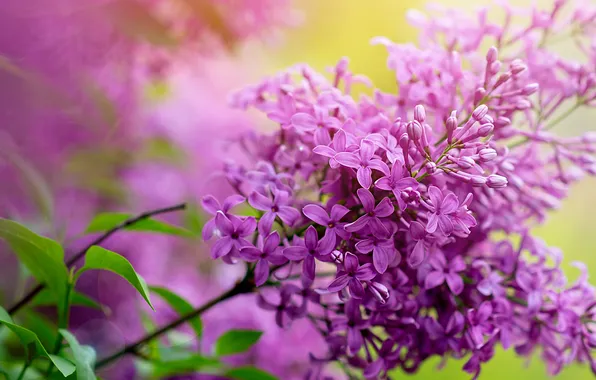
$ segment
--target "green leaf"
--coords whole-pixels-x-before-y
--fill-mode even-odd
[[[45,348],[49,350],[53,349],[57,335],[57,326],[49,318],[44,315],[31,310],[27,310],[19,316],[19,324],[35,333]]]
[[[181,297],[167,289],[162,287],[150,287],[150,290],[168,303],[169,306],[181,316],[191,313],[195,308],[187,301]],[[188,322],[199,339],[202,335],[202,328],[203,330],[202,322],[199,316],[198,316],[188,321]]]
[[[232,379],[243,380],[278,380],[277,377],[267,372],[251,366],[245,366],[228,370],[225,374],[225,376]]]
[[[125,230],[134,231],[159,233],[187,237],[191,237],[195,236],[192,232],[183,228],[167,223],[153,219],[148,218],[140,220],[133,224],[124,228]],[[125,222],[125,221],[134,217],[133,215],[124,213],[101,213],[94,217],[86,231],[88,233],[99,233],[108,231],[116,227]]]
[[[259,340],[263,333],[261,331],[249,330],[234,330],[234,329],[226,332],[218,338],[215,344],[215,352],[216,356],[225,356],[245,352]]]
[[[60,333],[68,343],[73,355],[76,368],[76,376],[77,380],[95,380],[96,378],[94,371],[96,356],[94,349],[89,346],[81,346],[76,337],[66,330],[60,329]]]
[[[5,325],[10,330],[18,337],[25,349],[27,356],[27,360],[31,360],[36,357],[43,357],[48,358],[65,377],[75,372],[76,366],[66,359],[53,355],[49,354],[44,347],[35,333],[21,326],[15,324],[6,310],[0,307],[0,323]]]
[[[101,270],[107,270],[119,275],[129,282],[141,295],[149,305],[153,309],[150,299],[149,291],[145,281],[134,269],[130,262],[122,256],[112,251],[103,248],[99,246],[93,246],[86,252],[85,259],[85,264],[83,268],[81,268],[77,274],[77,278],[85,271],[94,269]]]
[[[107,307],[101,305],[101,304],[82,293],[72,290],[71,293],[71,300],[70,304],[73,306],[82,306],[94,309],[103,310]],[[52,293],[44,289],[44,290],[37,295],[30,303],[31,306],[47,306],[56,305],[57,301]]]
[[[61,246],[56,242],[50,239],[36,234],[25,227],[11,220],[0,218],[0,238],[6,241],[12,250],[31,273],[40,283],[45,283],[61,304],[67,295],[67,288],[69,280],[68,271],[63,261],[64,257],[64,252]]]
[[[220,362],[215,358],[206,357],[196,354],[190,354],[183,358],[165,361],[158,361],[152,362],[154,366],[154,375],[159,378],[162,378],[173,375],[194,372],[208,368],[217,368],[220,366]]]

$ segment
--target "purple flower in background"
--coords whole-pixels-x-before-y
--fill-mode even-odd
[[[290,226],[294,225],[300,218],[300,213],[294,208],[288,205],[291,203],[290,194],[284,191],[273,189],[273,200],[258,192],[251,193],[248,199],[250,205],[256,209],[265,212],[261,217],[258,224],[259,228],[259,233],[264,234],[268,234],[271,230],[275,218],[278,217],[285,223]]]
[[[387,229],[383,224],[381,219],[390,216],[395,210],[389,198],[383,198],[378,205],[375,205],[375,199],[371,192],[367,189],[362,188],[357,190],[357,195],[361,202],[365,214],[352,223],[346,225],[345,227],[346,231],[353,232],[357,232],[368,226],[375,234],[379,234],[386,237],[389,233]]]
[[[258,295],[257,300],[258,306],[266,310],[275,311],[275,320],[277,325],[282,328],[288,328],[292,321],[299,316],[299,308],[292,303],[292,297],[298,293],[299,289],[297,286],[290,284],[285,284],[279,292],[279,302],[273,303],[269,301],[261,294]]]
[[[489,320],[493,311],[492,305],[488,302],[483,302],[478,308],[467,312],[466,319],[469,325],[469,326],[466,332],[466,336],[472,346],[477,349],[481,347],[485,344],[484,335],[491,332],[492,330]]]
[[[344,228],[345,223],[341,223],[340,221],[349,211],[349,209],[342,205],[336,204],[331,208],[331,212],[328,214],[320,205],[310,204],[303,208],[304,215],[319,225],[326,227],[326,234],[332,235],[334,239],[338,236],[343,239],[348,239],[350,235]]]
[[[257,286],[263,285],[269,277],[269,263],[276,265],[282,264],[288,260],[281,254],[280,242],[280,238],[278,233],[274,231],[264,239],[259,235],[258,247],[250,246],[245,246],[241,248],[240,255],[248,261],[252,262],[256,261],[255,272],[255,282]]]
[[[359,265],[358,258],[351,253],[347,252],[344,259],[344,266],[343,270],[338,271],[336,278],[328,287],[328,291],[333,292],[337,292],[341,291],[348,286],[352,296],[359,299],[364,298],[365,292],[362,282],[372,280],[376,275],[372,265],[369,263],[363,265]]]
[[[446,282],[449,288],[455,295],[459,295],[464,290],[464,284],[460,274],[458,273],[465,270],[467,266],[463,259],[459,256],[455,257],[448,262],[443,254],[441,253],[433,256],[429,261],[432,270],[427,275],[424,284],[426,289],[431,289],[441,285]]]
[[[352,355],[358,352],[365,342],[362,335],[362,330],[368,327],[370,323],[370,321],[363,318],[360,309],[360,304],[358,300],[350,300],[345,305],[344,309],[345,315],[332,321],[333,326],[333,330],[347,331],[347,344],[348,352]]]
[[[363,188],[368,189],[372,184],[372,169],[380,171],[385,175],[389,175],[389,168],[383,161],[377,158],[374,158],[375,146],[374,142],[365,139],[360,142],[360,148],[357,153],[347,152],[340,152],[335,155],[335,159],[341,165],[352,168],[357,169],[357,178],[359,183]]]
[[[324,145],[319,145],[313,148],[313,152],[319,155],[329,158],[329,164],[331,168],[337,168],[340,166],[339,162],[334,157],[340,152],[345,152],[347,148],[347,142],[346,133],[342,130],[338,130],[334,135],[330,146]]]
[[[404,194],[406,190],[416,190],[419,184],[416,180],[408,175],[406,169],[398,163],[397,163],[392,166],[390,175],[381,178],[375,182],[375,187],[383,190],[392,191],[399,206],[400,211],[404,211],[406,209],[407,205],[403,198],[402,194],[406,195],[408,194]]]
[[[203,208],[210,214],[214,216],[213,218],[206,222],[203,228],[202,235],[204,240],[209,240],[213,235],[216,229],[216,219],[215,217],[220,210],[226,217],[230,217],[229,211],[235,206],[245,201],[246,199],[239,195],[232,195],[226,198],[222,206],[213,196],[208,195],[203,198],[202,203]]]
[[[256,220],[252,217],[248,217],[243,220],[235,216],[231,216],[228,218],[223,212],[218,211],[215,217],[216,234],[220,237],[213,246],[211,250],[213,258],[218,258],[226,256],[230,254],[234,254],[243,247],[252,245],[244,238],[249,236],[255,231],[256,225]]]

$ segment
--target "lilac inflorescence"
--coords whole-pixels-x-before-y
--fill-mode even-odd
[[[596,346],[596,296],[582,265],[580,279],[570,284],[560,270],[561,254],[529,233],[565,197],[568,187],[584,175],[596,172],[594,134],[562,138],[549,131],[575,108],[596,106],[596,43],[584,45],[596,28],[596,8],[558,0],[549,11],[533,10],[530,24],[518,30],[510,21],[518,11],[504,4],[505,26],[489,23],[487,10],[481,10],[475,20],[450,10],[429,18],[417,13],[410,14],[411,21],[423,31],[420,46],[395,44],[383,38],[374,39],[389,50],[388,68],[395,70],[399,93],[374,92],[355,100],[352,89],[355,84],[371,85],[367,78],[351,73],[344,58],[332,70],[332,80],[301,64],[233,95],[235,106],[257,108],[280,127],[271,134],[249,134],[239,141],[251,160],[226,165],[225,174],[238,193],[220,205],[211,196],[205,199],[206,210],[215,215],[207,224],[205,238],[214,237],[213,256],[231,263],[246,261],[259,291],[259,305],[276,313],[277,324],[286,328],[297,318],[308,318],[328,341],[328,355],[312,358],[313,366],[308,375],[315,380],[325,364],[338,361],[361,370],[366,378],[382,378],[394,367],[412,373],[431,356],[468,358],[463,369],[478,377],[482,363],[491,360],[497,344],[524,357],[539,352],[553,375],[572,362],[588,362],[596,373],[593,351]],[[563,26],[572,30],[586,59],[573,63],[550,50],[549,40],[562,33]],[[250,217],[231,213],[230,207],[244,200],[251,210]],[[486,51],[480,47],[488,43],[495,45]]]

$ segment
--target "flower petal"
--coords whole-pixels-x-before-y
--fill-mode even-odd
[[[301,216],[299,211],[292,207],[286,206],[281,206],[277,214],[283,222],[289,226],[293,226],[299,220]]]
[[[449,214],[454,212],[458,209],[459,205],[459,202],[457,196],[453,193],[449,193],[443,200],[441,206],[441,213],[444,214]]]
[[[460,295],[464,288],[464,284],[462,278],[458,275],[452,272],[451,272],[447,274],[446,274],[445,278],[448,286],[451,291],[456,295]]]
[[[243,203],[246,199],[245,197],[237,194],[230,196],[226,198],[222,206],[222,211],[227,212],[237,205]]]
[[[260,219],[258,223],[258,229],[259,233],[263,236],[267,235],[271,232],[272,226],[276,216],[276,214],[272,212],[266,212]]]
[[[426,230],[429,233],[433,233],[437,230],[439,219],[438,215],[434,213],[430,215],[427,223]]]
[[[277,231],[274,231],[265,239],[263,247],[263,252],[267,254],[271,254],[272,253],[278,248],[280,241],[280,237]]]
[[[370,262],[359,267],[357,271],[356,272],[355,277],[362,281],[368,281],[374,278],[377,274],[374,269]]]
[[[374,266],[378,273],[383,274],[387,269],[389,262],[389,256],[386,250],[384,249],[375,248],[373,252],[373,262]]]
[[[316,223],[320,225],[327,226],[330,220],[329,216],[325,210],[321,206],[313,204],[309,204],[304,207],[302,211],[305,216],[310,219]]]
[[[269,276],[270,271],[269,270],[269,263],[265,260],[262,259],[257,262],[255,269],[254,276],[256,286],[260,286],[264,284],[267,280]]]
[[[341,220],[350,210],[346,207],[342,205],[338,204],[337,204],[332,207],[330,215],[330,219],[335,222],[337,222]]]
[[[317,248],[318,240],[318,234],[315,228],[311,225],[307,229],[304,236],[305,236],[304,241],[306,249],[310,250],[314,250]]]
[[[435,271],[430,271],[432,272],[428,273],[425,279],[425,283],[424,286],[426,290],[431,289],[436,287],[439,286],[445,282],[445,276],[443,272]]]
[[[350,278],[347,274],[343,274],[343,275],[337,277],[328,287],[328,291],[333,292],[338,292],[343,289],[347,286],[350,279]]]
[[[371,217],[367,215],[363,215],[358,219],[355,222],[351,223],[345,225],[345,230],[349,232],[355,232],[359,231],[365,227],[371,219]]]
[[[361,167],[360,158],[356,155],[354,153],[348,152],[338,152],[334,157],[337,162],[341,165],[343,166],[357,169],[357,168]]]
[[[410,267],[415,268],[416,268],[421,265],[424,260],[426,255],[424,241],[420,240],[415,244],[414,248],[408,257],[408,263]]]
[[[283,251],[283,255],[290,260],[295,261],[299,261],[305,258],[308,254],[308,252],[306,248],[301,246],[292,246],[294,247],[289,247],[284,249]]]
[[[439,207],[441,205],[443,198],[443,194],[441,190],[437,187],[435,186],[429,186],[428,190],[428,194],[430,198],[432,204],[435,208],[435,209]]]
[[[317,121],[312,115],[305,113],[295,113],[291,118],[291,123],[297,130],[302,131],[309,131],[314,130],[317,126]]]
[[[319,255],[327,255],[332,252],[335,248],[337,244],[337,236],[333,229],[327,228],[324,237],[320,240],[317,249]]]
[[[335,156],[336,155],[336,151],[331,148],[331,147],[323,145],[319,145],[314,148],[313,149],[313,153],[330,158]]]
[[[350,294],[355,298],[360,299],[364,298],[365,294],[364,288],[362,284],[359,279],[352,278],[349,282],[349,286]]]
[[[371,160],[373,156],[376,149],[376,147],[373,141],[365,139],[363,139],[360,144],[360,151],[359,149],[360,157],[362,162],[365,163]]]
[[[263,211],[269,211],[271,208],[273,204],[272,200],[262,194],[259,193],[255,191],[249,195],[248,200],[249,204],[256,209]]]
[[[211,249],[212,258],[217,259],[230,253],[234,246],[233,240],[227,236],[222,238],[215,243]]]
[[[358,182],[363,188],[367,189],[371,187],[372,185],[372,172],[371,168],[367,167],[359,167],[357,171],[357,178]]]
[[[359,266],[358,258],[354,255],[350,253],[346,253],[344,261],[344,265],[346,272],[351,273],[355,273]]]
[[[201,202],[202,206],[205,210],[206,211],[212,215],[215,215],[218,211],[222,209],[217,199],[210,195],[204,196]]]
[[[375,201],[374,197],[371,192],[367,189],[358,189],[357,192],[358,197],[360,200],[365,212],[368,213],[374,211],[375,205]]]
[[[387,197],[382,199],[380,203],[376,206],[374,210],[375,216],[380,217],[387,217],[391,215],[395,210],[395,209],[389,198],[388,199]]]

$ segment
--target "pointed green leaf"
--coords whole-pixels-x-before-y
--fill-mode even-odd
[[[150,299],[149,291],[145,281],[134,269],[130,262],[122,256],[112,251],[103,248],[99,246],[93,246],[86,252],[85,259],[85,265],[77,274],[77,279],[84,271],[93,269],[110,271],[121,276],[131,284],[141,295],[149,305],[153,309]]]
[[[191,237],[195,236],[192,232],[183,228],[164,222],[149,218],[140,220],[133,224],[124,228],[125,230],[134,231],[159,233],[187,237]],[[86,233],[99,233],[109,231],[135,216],[124,213],[102,213],[97,215],[96,215],[87,228]]]
[[[154,365],[154,375],[158,378],[162,378],[174,375],[195,372],[204,370],[207,368],[217,368],[220,366],[220,362],[215,358],[204,357],[200,355],[191,353],[182,358],[164,361],[158,361],[152,362]]]
[[[96,301],[84,294],[73,290],[71,293],[71,300],[70,304],[73,306],[82,306],[98,310],[102,310],[107,307],[101,305]],[[31,306],[45,306],[56,305],[57,301],[52,293],[44,289],[44,290],[37,295],[30,303]]]
[[[267,372],[251,366],[245,366],[228,370],[225,374],[227,378],[239,380],[278,380],[277,377]]]
[[[261,331],[249,330],[234,330],[234,329],[226,332],[218,338],[215,344],[215,352],[216,356],[223,356],[246,352],[248,350],[259,340],[263,333]]]
[[[48,358],[65,377],[75,372],[76,366],[66,359],[58,357],[54,355],[50,355],[46,350],[35,333],[21,326],[15,324],[6,310],[0,307],[0,324],[3,324],[18,337],[25,349],[28,359],[32,359],[36,357],[43,357]]]
[[[94,349],[89,346],[81,346],[76,337],[66,330],[60,329],[60,333],[68,343],[73,355],[76,368],[76,376],[77,380],[97,380],[94,371],[96,356]]]
[[[19,315],[19,324],[35,333],[41,342],[47,350],[53,349],[57,335],[57,328],[55,323],[51,321],[48,317],[40,313],[38,313],[30,309]]]
[[[169,306],[181,316],[191,313],[195,308],[187,301],[181,297],[176,294],[165,288],[159,287],[150,287],[150,290],[168,303]],[[199,316],[198,316],[188,321],[188,322],[199,339],[202,335],[202,322]]]
[[[13,221],[0,218],[0,239],[5,240],[12,250],[31,273],[39,282],[45,283],[50,290],[61,304],[67,295],[68,275],[68,271],[63,261],[64,257],[64,252],[61,246],[56,242],[50,239],[36,234],[25,227]]]

